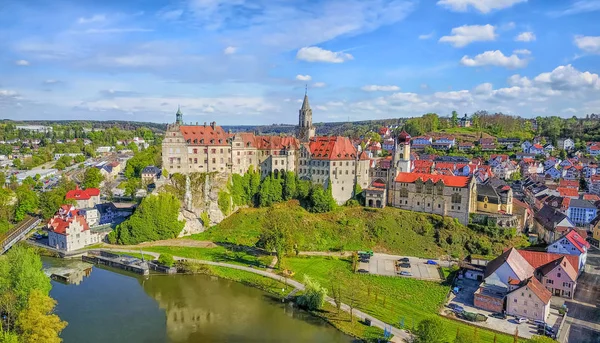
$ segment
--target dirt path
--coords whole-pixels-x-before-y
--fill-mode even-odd
[[[163,240],[148,242],[141,243],[137,245],[116,245],[106,244],[102,246],[106,248],[121,249],[134,249],[142,247],[166,246],[173,247],[183,247],[206,248],[214,248],[218,246],[210,241],[203,241],[188,239],[169,239],[167,240]]]

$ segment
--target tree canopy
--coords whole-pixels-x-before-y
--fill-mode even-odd
[[[438,318],[433,318],[427,319],[421,321],[418,326],[415,333],[415,343],[448,343],[447,340],[448,334],[447,330],[447,326]]]
[[[92,168],[89,168],[85,171],[83,180],[82,185],[83,188],[99,188],[104,178],[99,169],[94,167],[90,167]]]

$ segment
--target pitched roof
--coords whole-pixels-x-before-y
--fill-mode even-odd
[[[88,200],[93,196],[97,196],[100,194],[100,190],[96,188],[90,188],[83,190],[78,187],[74,190],[68,191],[66,195],[66,199],[81,200]]]
[[[569,262],[577,273],[578,271],[578,256],[574,255],[567,255],[552,253],[541,251],[518,250],[519,254],[535,269],[537,269],[547,264],[565,257]]]
[[[434,184],[440,181],[443,182],[445,186],[454,187],[467,187],[470,181],[470,177],[458,176],[436,175],[432,174],[418,173],[412,173],[402,172],[397,175],[395,181],[398,182],[409,183],[413,183],[420,179],[421,181],[425,182],[431,180]]]
[[[295,149],[299,148],[299,142],[295,137],[289,136],[279,137],[281,136],[256,136],[255,139],[257,148],[265,150],[278,150],[290,148]]]
[[[530,277],[521,283],[521,287],[517,288],[515,291],[524,287],[526,287],[530,289],[544,304],[548,304],[552,296],[551,292],[546,289],[535,277]]]
[[[569,256],[574,257],[578,257],[573,255],[565,255],[546,264],[538,268],[537,271],[542,275],[546,275],[557,267],[560,266],[563,271],[569,276],[572,281],[576,281],[578,274],[574,267],[573,263],[567,258]],[[575,266],[579,265],[576,259]]]
[[[190,142],[187,144],[198,145],[229,145],[229,143],[227,142],[230,135],[225,132],[221,126],[214,125],[214,122],[210,125],[181,126],[180,125],[179,129],[183,136],[185,140]]]
[[[559,182],[559,187],[572,188],[579,189],[579,181],[577,180],[571,180],[561,179]]]
[[[328,137],[324,136],[320,136],[318,137],[314,137],[309,143],[309,150],[313,159],[322,160],[352,160],[356,159],[357,151],[348,137],[334,136]]]
[[[499,256],[493,260],[488,263],[486,268],[485,279],[492,274],[501,266],[506,262],[511,268],[516,275],[520,280],[524,280],[530,276],[534,274],[534,269],[520,254],[515,248],[511,248],[506,250]]]
[[[570,203],[570,207],[584,208],[591,209],[596,209],[596,208],[590,201],[579,199],[571,199]]]
[[[598,195],[594,194],[584,194],[583,196],[583,200],[594,201],[594,202],[600,200],[600,197]]]
[[[557,190],[559,192],[560,196],[564,196],[575,197],[579,196],[578,190],[577,189],[562,187],[558,187]]]
[[[585,239],[574,230],[570,230],[570,231],[566,233],[563,237],[565,238],[582,253],[589,249],[590,245]]]
[[[548,205],[544,205],[535,215],[534,217],[542,226],[548,230],[554,230],[560,222],[564,220],[567,216]]]

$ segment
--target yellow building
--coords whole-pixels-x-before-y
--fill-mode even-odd
[[[477,185],[477,203],[476,207],[478,212],[482,212],[496,214],[513,214],[513,193],[511,187],[504,185],[497,187],[487,184]]]

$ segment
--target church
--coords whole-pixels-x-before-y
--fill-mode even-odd
[[[214,122],[194,125],[184,124],[181,109],[177,110],[175,123],[168,125],[162,145],[162,164],[169,174],[178,173],[182,174],[212,172],[242,175],[251,168],[258,170],[263,178],[269,175],[293,171],[302,179],[307,180],[326,189],[331,185],[333,197],[338,204],[342,204],[354,196],[354,191],[357,184],[365,189],[369,184],[369,174],[370,160],[365,153],[360,154],[348,137],[334,136],[316,136],[316,131],[312,121],[312,112],[306,92],[299,113],[299,119],[296,136],[282,136],[256,135],[252,133],[228,133]]]

